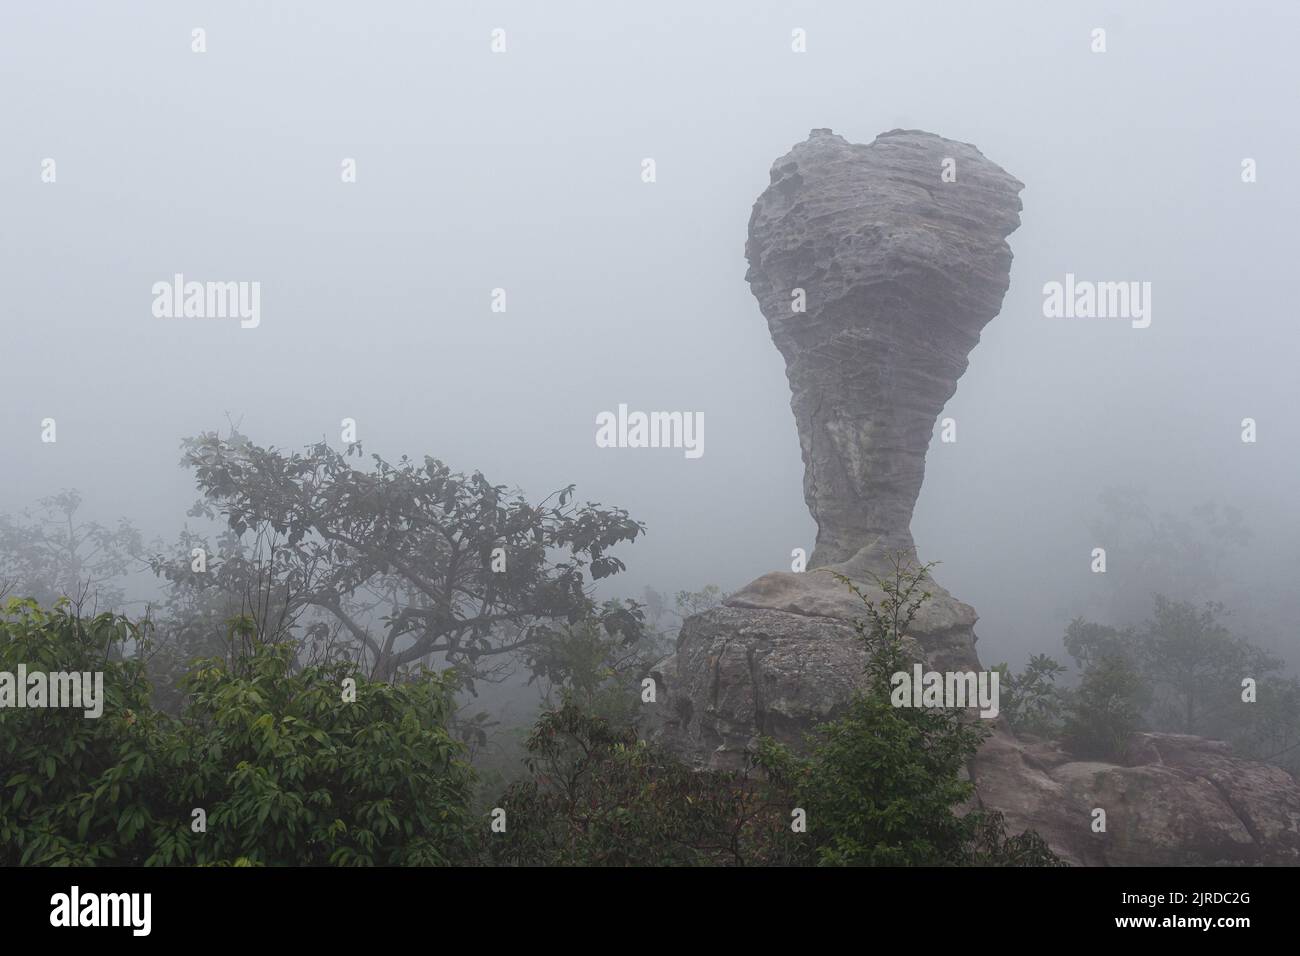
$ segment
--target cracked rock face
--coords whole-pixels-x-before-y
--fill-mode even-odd
[[[1018,226],[1020,184],[970,146],[918,131],[893,131],[862,147],[823,130],[818,130],[773,165],[771,185],[756,202],[750,224],[748,279],[786,364],[805,467],[805,498],[820,529],[808,571],[767,573],[713,608],[684,621],[675,652],[652,670],[660,691],[653,735],[698,767],[738,770],[761,735],[801,748],[807,733],[838,714],[862,683],[865,657],[852,622],[864,617],[862,605],[829,571],[854,579],[869,601],[883,597],[870,582],[897,550],[916,558],[909,527],[935,419],[950,396],[984,325],[997,313],[1007,286],[1011,254],[1005,239]],[[1278,767],[1234,757],[1224,743],[1166,734],[1137,734],[1124,764],[1080,761],[1049,742],[1019,739],[1000,723],[969,768],[978,804],[1004,812],[1009,832],[1036,829],[1066,862],[1087,865],[1300,864],[1300,784]],[[915,660],[938,671],[978,671],[974,610],[929,581],[930,598],[909,630]],[[1107,832],[1092,832],[1093,809],[1107,809]],[[944,159],[954,159],[955,183],[941,182]],[[806,296],[807,312],[791,310],[798,289]]]
[[[828,130],[813,130],[811,136],[773,164],[770,184],[753,207],[746,250],[749,283],[786,365],[805,469],[805,498],[819,529],[811,567],[849,562],[872,568],[884,554],[913,548],[909,525],[923,479],[925,455],[938,414],[954,392],[982,328],[997,314],[1008,286],[1012,255],[1005,238],[1018,227],[1022,184],[969,145],[919,131],[893,130],[867,145],[852,144]]]

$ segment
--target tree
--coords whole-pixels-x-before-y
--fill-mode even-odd
[[[680,632],[682,625],[687,618],[722,604],[727,596],[719,586],[710,584],[697,591],[680,590],[674,595],[673,607],[669,606],[667,596],[648,586],[643,591],[643,605],[646,613],[648,626],[657,631],[665,648]]]
[[[1089,664],[1104,658],[1119,657],[1136,665],[1140,657],[1139,638],[1132,628],[1117,628],[1088,621],[1078,616],[1067,627],[1063,641],[1066,650],[1080,668],[1086,668]]]
[[[1206,595],[1220,596],[1230,578],[1229,560],[1254,537],[1239,508],[1208,501],[1181,514],[1153,509],[1144,490],[1131,487],[1109,487],[1100,493],[1101,515],[1090,524],[1095,540],[1106,542],[1108,564],[1123,573],[1104,576],[1111,600],[1104,611],[1112,620],[1135,621],[1145,612],[1154,593],[1165,594],[1176,600],[1203,600]]]
[[[1147,689],[1140,675],[1128,658],[1117,654],[1103,654],[1090,660],[1083,672],[1080,684],[1067,703],[1062,742],[1079,756],[1116,760],[1123,760],[1131,734],[1139,728]]]
[[[640,612],[613,606],[600,616],[576,622],[536,628],[534,641],[522,654],[531,676],[529,681],[541,684],[545,706],[555,708],[567,700],[587,714],[605,719],[620,728],[635,726],[639,718],[641,681],[667,652],[659,635],[641,626]]]
[[[115,528],[77,518],[83,501],[77,490],[66,490],[39,500],[37,507],[15,516],[0,514],[0,591],[32,598],[47,607],[61,596],[94,610],[120,610],[125,595],[118,581],[130,571],[143,550],[139,532],[123,518]]]
[[[1254,758],[1276,763],[1300,779],[1300,681],[1293,677],[1272,676],[1258,681],[1256,702],[1236,711],[1244,714],[1232,731],[1225,735],[1237,751]]]
[[[0,670],[97,671],[103,673],[104,707],[98,719],[70,709],[0,709],[0,865],[351,865],[444,864],[466,861],[478,837],[468,806],[473,777],[447,724],[452,708],[449,683],[434,673],[412,676],[396,684],[371,682],[342,663],[295,670],[289,645],[263,644],[249,619],[230,622],[229,656],[204,662],[187,677],[188,707],[182,719],[155,711],[143,663],[128,652],[147,649],[148,634],[126,619],[106,613],[84,620],[65,603],[49,611],[14,598],[0,621]]]
[[[342,662],[294,672],[290,645],[263,646],[247,626],[237,636],[245,643],[232,664],[216,659],[198,666],[185,681],[191,703],[170,755],[174,806],[205,806],[209,831],[201,838],[160,843],[154,861],[211,863],[244,859],[258,864],[337,865],[447,865],[467,859],[475,840],[468,808],[474,778],[448,725],[454,707],[451,680],[428,671],[393,684],[370,681]],[[355,693],[347,695],[344,680],[355,681]]]
[[[512,785],[498,800],[506,815],[506,832],[489,836],[486,848],[489,861],[499,864],[536,865],[645,866],[755,865],[788,863],[798,860],[798,842],[789,829],[788,801],[772,799],[769,787],[745,774],[696,771],[660,747],[639,739],[634,729],[616,727],[603,718],[587,713],[570,700],[542,714],[529,737],[527,762],[530,778]]]
[[[728,596],[716,585],[711,584],[698,591],[693,592],[685,590],[678,591],[675,597],[676,612],[680,620],[684,621],[688,617],[720,605]]]
[[[1088,754],[1116,756],[1122,753],[1121,735],[1144,724],[1157,731],[1207,736],[1228,741],[1242,754],[1293,766],[1300,764],[1300,681],[1283,673],[1283,661],[1233,633],[1223,624],[1224,607],[1215,601],[1199,605],[1155,595],[1152,615],[1139,627],[1121,629],[1077,619],[1066,629],[1065,647],[1083,669],[1083,680],[1072,701],[1067,737],[1072,747]],[[1243,683],[1248,677],[1255,682],[1256,700],[1243,700]]]
[[[1032,656],[1025,670],[1020,674],[1014,674],[1005,662],[995,668],[1001,675],[1001,711],[1014,730],[1049,737],[1059,730],[1065,696],[1056,683],[1057,678],[1066,672],[1066,668],[1045,653]]]
[[[150,711],[150,690],[142,663],[122,652],[140,636],[129,621],[106,612],[83,620],[64,599],[48,612],[32,601],[10,598],[0,617],[0,673],[15,675],[22,664],[30,672],[102,672],[102,715],[89,719],[83,710],[49,707],[37,709],[0,707],[0,866],[33,865],[138,865],[150,855],[158,810],[158,755],[166,724]]]
[[[1189,602],[1177,602],[1156,594],[1153,618],[1149,619],[1140,641],[1142,669],[1153,691],[1153,719],[1159,726],[1187,734],[1207,734],[1222,728],[1231,711],[1245,708],[1240,698],[1242,677],[1260,677],[1280,670],[1283,662],[1231,634],[1220,621],[1224,606],[1211,602],[1198,608]]]
[[[1122,760],[1132,733],[1141,726],[1150,701],[1150,687],[1141,670],[1145,657],[1141,636],[1131,628],[1117,628],[1088,621],[1080,617],[1070,623],[1064,636],[1064,646],[1080,669],[1080,684],[1064,694],[1061,740],[1066,747],[1081,756],[1112,760]]]
[[[275,550],[273,536],[264,528],[238,535],[227,528],[212,542],[187,528],[178,536],[174,561],[157,556],[151,562],[156,574],[169,579],[170,585],[156,610],[148,663],[156,706],[179,716],[186,700],[180,683],[194,661],[228,654],[231,648],[224,636],[232,619],[248,620],[263,644],[289,643],[297,649],[297,659],[305,665],[355,660],[352,644],[340,634],[343,625],[311,613],[312,609],[296,602],[283,557]],[[195,572],[193,560],[195,550],[202,550],[207,567]]]
[[[954,735],[951,723],[899,726],[896,711],[868,710],[869,720],[832,727],[829,742],[806,762],[768,751],[757,758],[765,773],[699,772],[657,746],[567,700],[541,716],[528,739],[528,779],[514,785],[480,814],[470,809],[474,778],[450,729],[451,685],[443,674],[409,674],[394,682],[373,682],[342,661],[299,668],[290,643],[265,644],[251,618],[228,621],[227,655],[196,664],[184,682],[188,705],[180,719],[152,709],[147,674],[136,652],[148,652],[149,631],[111,613],[84,620],[66,602],[50,611],[14,598],[0,621],[0,673],[29,666],[103,672],[104,710],[97,719],[69,709],[0,708],[0,865],[439,865],[485,861],[503,864],[664,865],[761,865],[809,863],[950,863],[1032,865],[1054,861],[1033,833],[1009,839],[997,814],[951,812],[970,792],[956,771],[970,737]],[[807,807],[809,833],[791,830],[791,809]],[[504,832],[489,832],[496,808],[506,811]]]
[[[796,805],[806,810],[810,853],[820,865],[1045,865],[1057,862],[1042,840],[1033,832],[1007,839],[1001,818],[978,809],[960,812],[974,796],[974,786],[963,772],[988,734],[957,709],[895,707],[891,702],[892,674],[912,669],[905,633],[930,593],[923,589],[931,564],[915,567],[903,552],[892,557],[892,575],[873,579],[884,597],[874,602],[844,575],[835,575],[864,602],[867,620],[855,622],[857,631],[869,654],[864,690],[854,696],[843,716],[820,727],[811,741],[811,753],[803,758],[771,740],[761,744],[759,765],[789,788]]]
[[[589,582],[623,571],[623,563],[609,552],[618,544],[635,540],[645,529],[621,509],[574,503],[571,485],[534,504],[477,474],[466,476],[427,456],[420,464],[404,457],[393,465],[374,455],[371,470],[354,469],[347,458],[363,454],[358,444],[341,453],[322,443],[293,454],[256,446],[238,433],[225,438],[209,432],[186,442],[183,463],[193,469],[203,497],[195,513],[224,521],[245,549],[225,548],[205,573],[193,573],[187,561],[157,560],[156,568],[180,588],[227,588],[274,612],[270,622],[257,621],[265,640],[310,621],[346,642],[352,654],[377,680],[393,680],[406,666],[439,660],[457,668],[467,679],[482,678],[536,641],[539,627],[555,621],[574,623],[607,612],[592,599]]]

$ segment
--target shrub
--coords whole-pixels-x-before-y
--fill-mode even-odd
[[[444,678],[428,673],[396,685],[369,682],[341,665],[295,670],[289,645],[269,646],[250,638],[246,622],[234,622],[231,659],[201,661],[186,679],[189,704],[180,720],[153,710],[142,663],[127,656],[147,653],[147,641],[127,620],[109,614],[83,621],[61,606],[47,613],[30,602],[11,601],[0,627],[0,670],[103,671],[106,702],[102,717],[90,720],[74,709],[3,709],[0,719],[0,864],[148,865],[169,864],[312,865],[446,864],[466,858],[474,839],[468,808],[473,775],[460,758],[461,746],[446,728],[452,705]],[[355,679],[355,700],[344,701],[343,681]],[[205,827],[200,828],[195,810],[203,810]]]
[[[754,865],[794,861],[797,847],[788,826],[788,812],[771,799],[767,786],[745,774],[697,771],[656,745],[638,739],[635,730],[616,728],[603,718],[588,714],[568,700],[540,717],[528,741],[530,779],[512,785],[499,800],[506,813],[506,831],[489,837],[488,858],[495,863],[531,865]]]
[[[1084,669],[1080,684],[1067,705],[1062,741],[1070,750],[1080,756],[1122,761],[1131,734],[1139,728],[1146,690],[1139,673],[1125,656],[1107,654],[1093,658]]]
[[[960,711],[937,708],[897,708],[890,703],[892,674],[910,669],[903,636],[929,594],[922,587],[931,566],[913,567],[901,553],[893,558],[893,575],[875,581],[885,597],[873,603],[849,579],[838,576],[864,603],[868,620],[857,622],[857,632],[870,654],[865,689],[853,698],[843,716],[819,728],[806,758],[770,741],[764,744],[759,763],[790,789],[795,804],[807,812],[808,854],[820,865],[1051,865],[1059,863],[1044,842],[1031,832],[1008,840],[1001,817],[976,808],[964,813],[975,792],[964,772],[988,733]]]

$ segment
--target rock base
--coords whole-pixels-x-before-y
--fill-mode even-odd
[[[1125,764],[1078,760],[1050,742],[1018,738],[1000,721],[969,769],[977,791],[976,804],[1003,812],[1010,833],[1035,829],[1061,858],[1072,865],[1300,865],[1300,784],[1282,768],[1233,756],[1227,744],[1195,737],[1148,733],[1135,735]],[[675,653],[655,666],[659,718],[651,734],[699,769],[741,770],[760,736],[768,736],[799,750],[816,726],[839,715],[863,682],[867,657],[854,623],[865,618],[862,602],[831,574],[816,571],[799,574],[777,572],[763,576],[715,608],[689,618],[682,628]],[[932,583],[930,597],[908,634],[916,660],[937,671],[982,669],[975,651],[975,611]],[[1106,831],[1094,833],[1094,810],[1106,810]],[[869,600],[883,597],[877,589],[862,588]]]

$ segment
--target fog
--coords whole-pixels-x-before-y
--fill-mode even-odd
[[[744,278],[746,223],[775,159],[820,126],[862,143],[891,128],[919,128],[971,144],[1026,184],[1009,289],[944,414],[958,421],[958,441],[932,444],[912,530],[942,586],[977,609],[984,663],[1058,650],[1063,627],[1078,612],[1104,616],[1108,588],[1141,586],[1142,569],[1113,560],[1104,577],[1089,571],[1104,488],[1143,488],[1152,510],[1183,514],[1208,499],[1237,507],[1253,534],[1221,596],[1251,613],[1252,640],[1294,656],[1298,449],[1293,224],[1300,218],[1294,41],[1300,10],[1280,4],[1035,3],[718,3],[594,4],[259,3],[5,4],[0,21],[0,275],[4,349],[0,373],[0,512],[16,512],[60,488],[80,488],[88,518],[133,520],[146,534],[173,541],[196,494],[192,474],[178,467],[181,438],[235,424],[257,443],[287,448],[339,438],[341,419],[353,418],[366,453],[436,457],[537,497],[575,482],[579,499],[626,507],[649,534],[618,552],[628,569],[600,586],[609,596],[743,585],[814,544],[785,369]],[[594,416],[619,406],[703,412],[706,452],[598,449]],[[180,273],[191,279],[261,282],[260,324],[154,318],[152,285]],[[1044,317],[1042,286],[1065,276],[1152,282],[1152,323]],[[807,30],[807,53],[791,53],[792,29]],[[492,29],[506,30],[507,53],[490,51]],[[57,420],[57,443],[41,442],[44,418]],[[1106,29],[1106,53],[1089,50],[1095,27]],[[1245,417],[1258,422],[1258,442],[1241,441]],[[507,289],[507,311],[491,311],[494,288]],[[642,182],[642,159],[655,159],[658,180]],[[206,53],[190,50],[195,27],[206,30]],[[1242,182],[1244,158],[1257,161],[1257,182]],[[356,183],[341,182],[341,163],[355,159]],[[42,182],[44,159],[57,161],[57,181]]]

